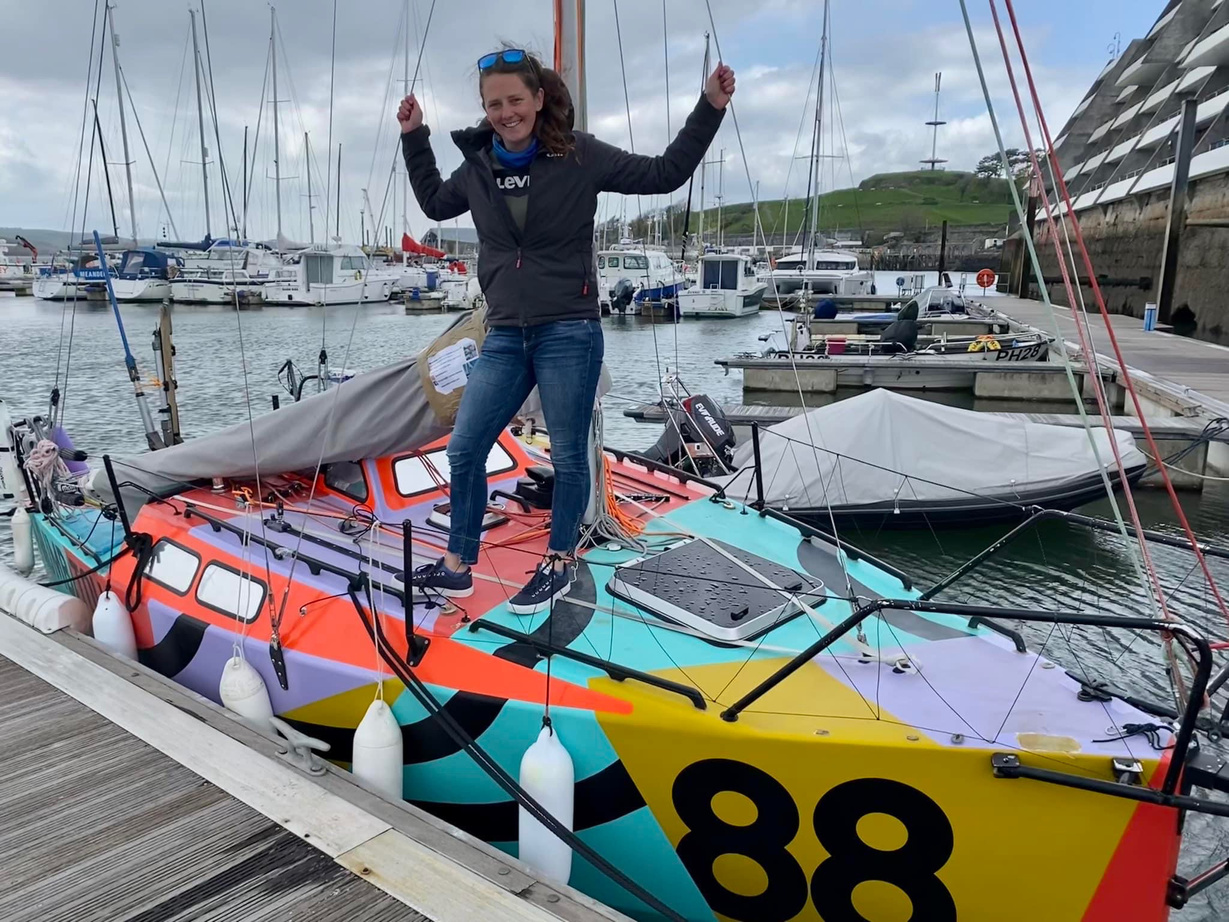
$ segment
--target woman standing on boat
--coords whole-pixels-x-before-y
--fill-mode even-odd
[[[447,181],[440,178],[420,103],[410,94],[397,110],[404,156],[416,198],[427,218],[440,222],[470,211],[480,241],[479,276],[486,300],[489,331],[466,387],[447,449],[451,473],[451,532],[446,556],[414,573],[413,585],[450,597],[472,594],[471,565],[478,561],[481,524],[487,505],[486,457],[496,440],[537,384],[550,437],[555,480],[548,554],[525,587],[508,602],[516,613],[539,613],[568,590],[580,525],[590,497],[590,476],[587,442],[604,349],[593,252],[594,222],[598,193],[667,194],[681,187],[696,169],[717,132],[736,83],[731,68],[719,64],[680,133],[660,157],[634,155],[573,129],[573,106],[561,77],[524,49],[504,48],[478,60],[479,86],[485,117],[477,127],[451,133],[465,160]]]

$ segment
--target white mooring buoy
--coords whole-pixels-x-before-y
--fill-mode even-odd
[[[399,800],[403,798],[403,740],[400,727],[390,708],[382,698],[377,698],[370,705],[355,731],[353,742],[352,773],[368,785],[390,799]]]
[[[237,648],[224,667],[219,686],[220,699],[225,707],[262,729],[267,729],[269,720],[274,716],[268,690],[260,674],[240,654]]]
[[[25,508],[18,506],[11,517],[11,526],[14,548],[13,548],[15,568],[20,575],[26,576],[34,569],[34,554],[32,528],[29,515]]]
[[[544,726],[535,742],[526,750],[520,765],[519,780],[520,786],[562,825],[569,830],[573,830],[574,800],[574,767],[572,759],[551,726]],[[518,810],[518,830],[519,858],[540,873],[545,879],[562,884],[568,884],[572,866],[572,849],[520,806]]]
[[[117,655],[133,660],[137,660],[137,646],[133,624],[129,612],[113,591],[103,591],[99,597],[92,618],[92,627],[94,638]]]

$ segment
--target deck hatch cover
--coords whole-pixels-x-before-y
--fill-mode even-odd
[[[721,541],[691,539],[656,555],[639,558],[617,567],[606,588],[613,595],[659,617],[686,626],[721,641],[736,641],[753,637],[804,612],[793,596],[799,596],[812,608],[824,602],[823,583],[817,579]],[[769,580],[785,594],[765,584],[756,574]],[[754,573],[728,558],[726,554],[747,565]]]

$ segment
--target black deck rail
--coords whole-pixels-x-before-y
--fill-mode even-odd
[[[1170,763],[1162,789],[1163,794],[1172,795],[1177,788],[1212,672],[1213,654],[1207,639],[1184,623],[1158,619],[1061,612],[1039,612],[1028,610],[956,603],[939,603],[921,600],[880,599],[859,607],[845,619],[722,712],[720,716],[728,722],[736,721],[741,712],[870,617],[886,610],[944,614],[973,618],[1008,618],[1034,623],[1118,628],[1182,636],[1193,644],[1198,653],[1198,660],[1188,699],[1179,721]]]

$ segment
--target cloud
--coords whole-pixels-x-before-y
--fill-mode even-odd
[[[390,115],[403,88],[405,29],[399,0],[347,0],[338,4],[335,70],[330,75],[333,4],[327,0],[301,0],[278,10],[282,228],[292,239],[323,238],[326,215],[331,233],[337,221],[336,146],[342,144],[341,233],[346,240],[358,239],[360,211],[369,227],[373,210],[399,232],[404,184],[395,156],[397,128]],[[995,146],[963,28],[948,9],[943,20],[905,0],[862,0],[856,10],[836,5],[829,65],[838,93],[827,100],[823,153],[849,153],[849,162],[824,159],[824,189],[844,186],[878,172],[915,168],[930,150],[933,72],[945,73],[939,153],[952,169],[968,169]],[[737,122],[728,117],[712,156],[724,147],[723,182],[726,202],[749,200],[757,181],[763,198],[804,192],[810,138],[821,7],[813,0],[774,0],[749,6],[739,0],[713,0],[711,10],[722,52],[738,71]],[[10,42],[0,63],[0,217],[8,224],[63,228],[70,221],[90,48],[92,5],[81,0],[57,23],[56,42]],[[668,42],[664,43],[660,0],[619,0],[617,25],[612,4],[588,4],[587,49],[590,128],[608,141],[659,154],[699,97],[708,8],[702,0],[670,0],[666,10]],[[168,220],[135,121],[139,116],[180,237],[200,237],[205,228],[187,7],[150,0],[124,0],[116,13],[121,63],[136,107],[128,122],[139,232],[153,236]],[[269,34],[268,10],[240,0],[206,0],[220,144],[236,213],[243,210],[243,131],[247,125],[251,164],[247,231],[256,237],[272,237],[276,225],[270,86],[266,84]],[[446,134],[479,118],[474,60],[503,39],[546,53],[552,41],[550,4],[525,0],[472,0],[462,6],[436,5],[418,82],[442,172],[451,172],[461,160]],[[129,225],[110,49],[100,75],[94,61],[89,85],[100,79],[99,116],[121,232]],[[1064,66],[1042,64],[1036,74],[1055,132],[1082,95],[1087,81]],[[95,148],[86,224],[109,229],[111,217],[100,159]],[[211,231],[221,235],[226,197],[217,176],[218,145],[208,112]],[[991,69],[992,88],[1009,145],[1023,143],[1000,65]],[[430,3],[416,0],[409,27],[412,69]],[[44,11],[34,0],[9,0],[9,21],[37,21]],[[612,197],[601,206],[605,215],[654,203]],[[310,132],[312,207],[309,218],[303,132]],[[997,46],[990,33],[978,32],[984,60],[997,61]],[[416,234],[428,225],[410,196],[408,223]],[[1026,36],[1042,61],[1049,35],[1040,32]],[[328,146],[331,83],[333,146]]]

